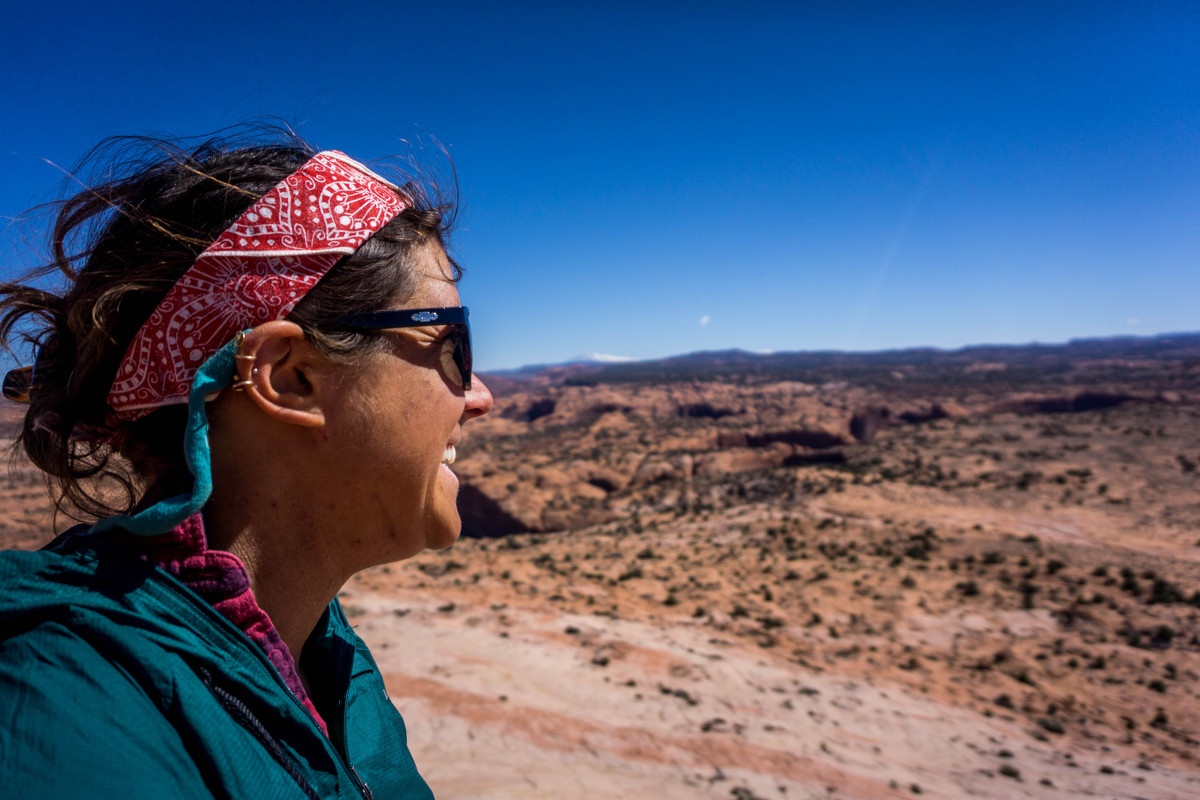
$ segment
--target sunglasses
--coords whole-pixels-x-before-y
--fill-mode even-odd
[[[465,307],[443,307],[418,309],[388,310],[356,314],[344,317],[341,321],[348,329],[362,331],[377,331],[389,329],[431,326],[449,326],[450,330],[444,341],[443,356],[443,368],[453,377],[454,371],[450,369],[451,362],[456,369],[459,385],[465,390],[471,390],[472,358],[469,324],[469,310]]]

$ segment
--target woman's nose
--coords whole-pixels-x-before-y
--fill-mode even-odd
[[[471,389],[465,392],[465,404],[463,420],[464,421],[485,415],[491,410],[494,400],[490,391],[478,375],[472,373],[471,380]]]

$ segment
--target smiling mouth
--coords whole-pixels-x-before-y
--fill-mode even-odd
[[[456,449],[454,445],[447,445],[444,451],[441,463],[445,465],[452,465],[456,459]]]

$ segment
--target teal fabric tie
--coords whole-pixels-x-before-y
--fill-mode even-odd
[[[191,493],[169,497],[131,515],[119,515],[99,520],[92,528],[93,533],[117,528],[138,536],[154,536],[169,532],[189,517],[200,511],[212,493],[211,455],[208,437],[209,423],[206,414],[207,397],[214,395],[231,384],[235,375],[238,337],[224,345],[200,366],[189,392],[187,419],[184,440],[185,460],[194,479]]]

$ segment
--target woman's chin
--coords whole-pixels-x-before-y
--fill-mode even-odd
[[[430,541],[427,549],[435,551],[440,551],[448,548],[454,544],[460,537],[460,530],[451,534],[447,534]]]
[[[450,547],[460,538],[462,530],[462,522],[456,507],[452,515],[448,515],[447,519],[441,520],[436,530],[430,531],[426,540],[426,549],[439,551]]]

